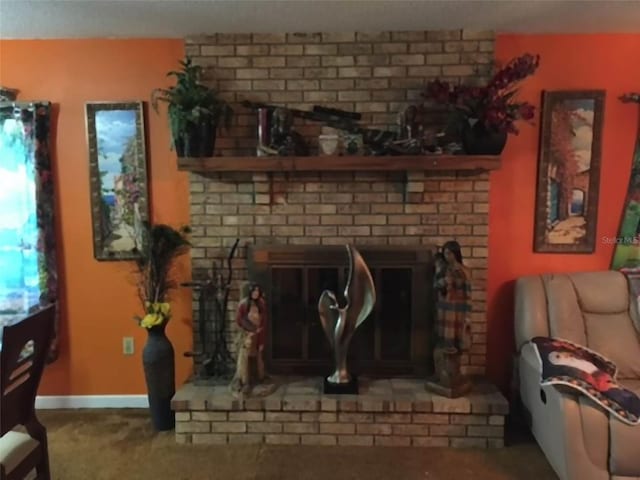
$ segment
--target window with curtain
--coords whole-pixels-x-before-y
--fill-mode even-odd
[[[11,324],[41,307],[57,301],[57,274],[55,253],[54,208],[53,182],[49,149],[50,103],[28,103],[0,102],[0,325]],[[54,358],[57,353],[57,333],[51,353]]]

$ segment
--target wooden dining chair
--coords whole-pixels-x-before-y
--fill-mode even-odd
[[[46,428],[38,421],[35,411],[35,400],[54,330],[55,305],[50,305],[28,316],[20,322],[3,328],[0,358],[0,480],[22,480],[35,469],[38,479],[50,480],[50,476]]]

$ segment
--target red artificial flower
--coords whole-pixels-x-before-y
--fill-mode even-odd
[[[435,80],[428,83],[423,93],[423,97],[436,103],[453,107],[466,120],[476,120],[482,123],[487,129],[509,133],[518,134],[518,129],[514,126],[517,120],[531,121],[535,114],[535,107],[527,102],[518,102],[514,100],[517,84],[535,72],[539,66],[540,56],[527,53],[510,61],[491,78],[487,85],[482,87],[461,85],[452,85],[448,82]]]

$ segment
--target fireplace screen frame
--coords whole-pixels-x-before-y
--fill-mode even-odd
[[[411,300],[410,353],[404,360],[377,359],[362,362],[350,354],[350,369],[355,373],[374,377],[391,375],[423,377],[433,371],[432,353],[433,349],[433,324],[435,316],[435,301],[433,287],[433,253],[436,247],[422,246],[384,246],[356,245],[373,274],[378,296],[380,287],[375,274],[382,269],[407,268],[411,276]],[[321,268],[339,268],[339,288],[335,293],[341,296],[345,285],[348,260],[345,245],[247,245],[247,263],[249,279],[263,285],[270,313],[265,349],[265,360],[268,371],[278,374],[321,375],[330,371],[332,360],[328,357],[324,360],[297,358],[284,359],[274,357],[273,340],[274,310],[272,277],[274,269],[281,268],[306,269]],[[379,321],[374,327],[375,349],[379,353],[382,328]],[[302,320],[303,338],[312,328],[311,323],[319,320],[315,315],[313,319],[306,318]],[[365,327],[364,322],[355,333],[351,348],[356,351],[357,337],[360,330]],[[322,337],[319,341],[327,341],[321,329],[314,328]],[[321,291],[317,291],[314,296],[319,299]],[[303,346],[307,340],[301,340]]]

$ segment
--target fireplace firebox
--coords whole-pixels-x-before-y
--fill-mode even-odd
[[[315,375],[328,373],[332,366],[331,352],[320,322],[317,305],[321,292],[326,289],[334,291],[342,305],[345,301],[343,294],[348,274],[348,257],[344,245],[320,246],[268,245],[249,247],[247,258],[250,278],[263,285],[270,311],[265,358],[269,371],[279,374]],[[374,310],[354,334],[349,353],[349,369],[357,375],[382,376],[396,375],[423,376],[433,371],[431,358],[433,335],[434,301],[432,288],[434,248],[371,246],[357,246],[370,270],[376,287],[377,301]]]

